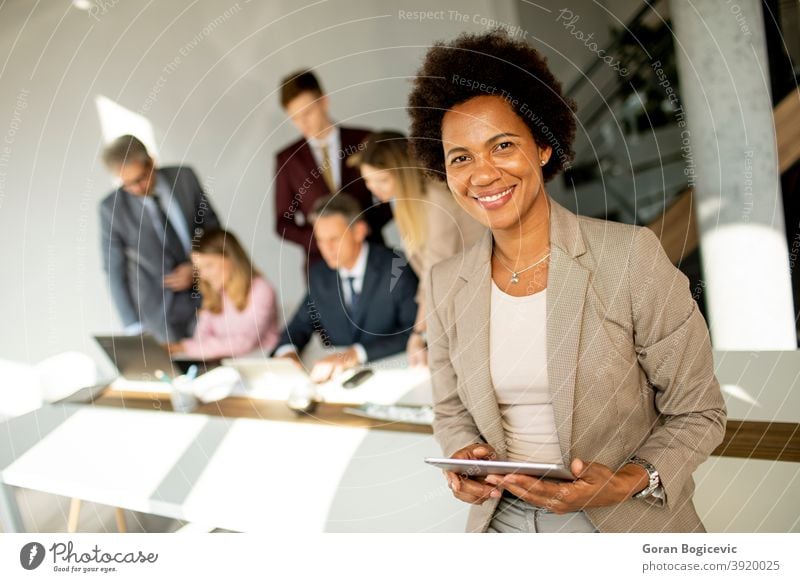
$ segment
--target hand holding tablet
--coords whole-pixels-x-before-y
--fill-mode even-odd
[[[526,471],[525,475],[535,473],[548,479],[558,479],[574,481],[575,477],[567,470],[557,465],[522,463],[510,461],[498,461],[496,452],[492,446],[486,443],[475,443],[466,446],[453,453],[450,458],[427,458],[426,462],[443,470],[454,496],[463,502],[479,505],[491,498],[499,498],[502,494],[502,489],[485,480],[486,475],[498,475],[521,474]]]
[[[483,459],[435,458],[426,458],[424,462],[467,478],[484,477],[490,474],[504,475],[511,474],[521,474],[550,479],[574,481],[575,477],[569,470],[562,465],[555,464],[509,461],[502,461]]]

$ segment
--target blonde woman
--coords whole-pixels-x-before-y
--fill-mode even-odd
[[[407,350],[410,365],[427,365],[425,310],[422,292],[429,269],[438,262],[450,257],[479,240],[486,229],[458,206],[444,183],[426,179],[423,170],[411,155],[407,138],[399,132],[382,131],[374,133],[368,138],[360,155],[353,157],[353,164],[358,165],[367,187],[379,201],[392,203],[394,216],[407,258],[420,281],[417,297],[418,311],[413,333],[409,339]]]
[[[198,274],[202,305],[193,337],[169,346],[171,352],[180,352],[190,357],[201,359],[214,359],[239,356],[255,351],[269,354],[277,343],[278,336],[275,293],[268,281],[253,267],[247,254],[233,234],[222,230],[213,230],[205,233],[198,241],[191,255]]]

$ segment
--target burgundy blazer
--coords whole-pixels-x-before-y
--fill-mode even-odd
[[[278,235],[301,246],[307,253],[307,262],[309,266],[321,257],[313,237],[313,229],[308,217],[316,200],[330,193],[306,140],[302,137],[278,153],[276,164],[276,189],[275,196],[276,228]],[[341,190],[355,197],[366,211],[366,220],[370,227],[369,241],[383,245],[382,227],[393,218],[390,205],[373,202],[373,198],[361,177],[359,169],[347,167],[347,157],[359,151],[359,146],[370,134],[370,130],[339,126],[342,151],[333,162],[341,165]]]

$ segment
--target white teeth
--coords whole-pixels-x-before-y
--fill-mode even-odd
[[[482,197],[478,197],[477,199],[482,202],[492,202],[498,200],[509,193],[513,187],[505,190],[495,195]]]

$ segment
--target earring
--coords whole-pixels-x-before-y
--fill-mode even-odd
[[[542,166],[546,164],[546,160],[541,160],[541,164]]]

